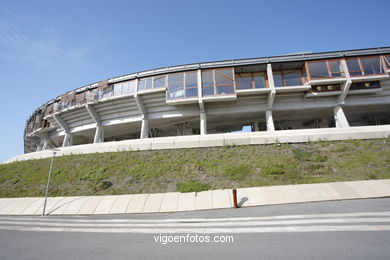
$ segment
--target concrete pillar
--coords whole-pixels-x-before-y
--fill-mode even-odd
[[[265,114],[266,115],[266,119],[267,131],[275,131],[274,123],[273,119],[272,112],[271,110],[267,110]]]
[[[71,133],[65,133],[64,141],[63,142],[62,147],[71,146],[73,145],[73,137]]]
[[[43,146],[43,144],[44,143],[40,142],[37,147],[36,151],[41,151]]]
[[[97,126],[96,129],[94,139],[94,143],[99,143],[104,142],[104,131],[102,126]]]
[[[205,111],[203,110],[204,111],[200,111],[200,134],[202,135],[206,135],[207,133],[207,116]]]
[[[142,119],[141,130],[140,137],[141,139],[148,138],[149,134],[148,136],[149,130],[149,124],[148,119],[144,119],[146,118]]]
[[[259,122],[254,122],[254,131],[257,131],[255,132],[259,131]]]
[[[336,106],[334,109],[334,116],[337,129],[338,128],[342,128],[349,127],[349,124],[347,119],[345,115],[341,106]]]

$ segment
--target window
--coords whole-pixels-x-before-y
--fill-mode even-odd
[[[176,99],[185,98],[196,97],[198,96],[197,79],[197,72],[187,72],[185,73],[181,73],[169,74],[168,77],[168,99]]]
[[[294,71],[275,71],[273,74],[275,87],[292,86],[297,86],[302,85],[302,75],[300,71]]]
[[[138,85],[138,90],[140,91],[150,89],[152,88],[152,78],[150,77],[148,78],[143,78],[139,80]]]
[[[366,57],[364,58],[360,58],[348,59],[346,60],[349,72],[351,76],[368,75],[382,74],[384,71],[382,66],[380,57]]]
[[[136,92],[135,91],[135,80],[130,80],[132,81],[128,81],[114,84],[113,87],[113,96],[118,96],[127,94]]]
[[[265,88],[267,87],[266,82],[266,77],[264,72],[257,72],[255,73],[239,73],[235,75],[236,81],[236,86],[237,90],[249,89],[260,88]]]
[[[350,87],[350,90],[358,90],[367,89],[380,88],[380,83],[376,81],[377,82],[364,82],[352,83]]]
[[[344,75],[341,69],[341,65],[339,60],[325,60],[327,61],[322,61],[308,62],[308,67],[310,78],[311,79],[323,79],[327,78],[340,77],[344,76]]]
[[[387,56],[384,56],[385,64],[386,62],[387,69],[390,69],[390,55],[385,55]]]
[[[312,91],[317,92],[325,92],[336,91],[340,91],[340,85],[338,84],[333,84],[329,85],[322,85],[312,86]]]
[[[166,75],[162,75],[164,76],[157,76],[153,78],[153,87],[154,89],[159,88],[165,88],[166,86]]]
[[[210,70],[202,71],[202,96],[215,95],[225,95],[234,94],[235,91],[234,86],[234,78],[233,69],[229,68],[230,69],[222,69]]]

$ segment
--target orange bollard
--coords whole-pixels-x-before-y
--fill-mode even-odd
[[[231,191],[233,192],[233,196],[234,208],[238,208],[237,201],[237,191],[238,190],[234,189]]]

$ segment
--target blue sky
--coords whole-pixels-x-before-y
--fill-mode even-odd
[[[0,0],[0,107],[2,114],[0,133],[0,162],[23,152],[23,132],[25,121],[36,108],[52,98],[69,90],[114,76],[165,66],[206,61],[241,58],[270,56],[305,51],[313,52],[390,46],[390,35],[387,28],[390,1],[291,1],[214,1],[210,0],[184,1],[97,1],[36,1]]]

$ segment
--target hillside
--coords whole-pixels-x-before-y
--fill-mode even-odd
[[[96,195],[140,193],[150,193],[179,191],[184,192],[211,189],[289,184],[326,182],[371,179],[390,178],[390,138],[371,140],[351,140],[332,142],[318,142],[299,144],[284,144],[241,146],[230,146],[210,148],[104,153],[65,156],[55,158],[53,175],[49,195],[53,196]],[[43,196],[50,164],[50,159],[40,159],[0,165],[0,197]]]

